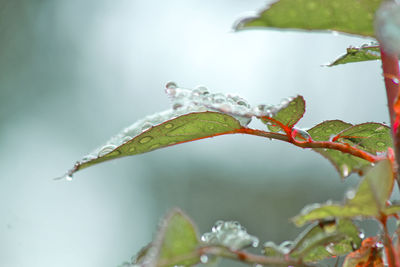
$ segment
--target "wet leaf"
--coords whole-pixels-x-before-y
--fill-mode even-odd
[[[75,172],[101,162],[126,156],[139,154],[177,144],[213,136],[224,133],[236,130],[241,128],[240,124],[236,119],[229,115],[215,112],[202,112],[200,113],[190,113],[163,122],[148,129],[133,137],[128,138],[126,142],[118,146],[114,146],[102,153],[107,148],[107,145],[102,148],[89,159],[78,162],[72,170],[67,175],[71,175]],[[115,138],[121,138],[119,135]]]
[[[183,212],[178,209],[173,209],[164,219],[151,248],[144,261],[146,263],[152,263],[148,266],[156,266],[160,265],[165,266],[174,266],[179,265],[186,266],[190,266],[199,262],[200,260],[198,254],[194,253],[199,245],[199,241],[197,236],[197,232],[192,222]],[[193,255],[193,257],[185,260],[178,260],[181,256]]]
[[[281,0],[272,4],[255,17],[242,19],[236,26],[236,30],[240,30],[253,27],[263,27],[282,28],[312,30],[330,30],[359,35],[366,36],[374,36],[374,30],[373,26],[374,18],[374,14],[381,4],[382,0],[286,0]]]
[[[355,267],[353,266],[360,267],[384,267],[382,249],[383,245],[377,245],[377,237],[370,237],[363,240],[361,248],[347,255],[343,264],[343,267]]]
[[[288,103],[284,104],[284,107],[279,109],[279,111],[272,116],[272,118],[291,128],[301,119],[305,112],[305,102],[303,96],[298,96],[293,99],[291,99]],[[262,121],[267,124],[269,130],[273,132],[277,132],[283,129],[279,126],[278,126],[272,121],[267,118],[263,118]]]
[[[380,49],[379,47],[375,45],[376,46],[369,46],[355,47],[351,47],[347,48],[347,52],[343,55],[327,66],[329,66],[329,67],[338,65],[343,64],[351,63],[360,62],[364,61],[377,60],[381,59],[380,54]]]
[[[392,191],[394,179],[391,165],[389,160],[382,160],[377,165],[370,169],[367,173],[361,180],[356,191],[351,190],[347,192],[345,202],[343,205],[339,204],[327,204],[323,205],[315,204],[305,207],[301,213],[301,214],[292,219],[296,225],[300,226],[310,221],[320,220],[324,219],[341,218],[372,217],[380,218],[381,214],[386,208],[386,202],[389,198]]]
[[[361,246],[361,240],[358,229],[351,220],[341,219],[336,222],[334,221],[321,222],[310,227],[303,232],[295,242],[295,244],[289,254],[292,258],[299,258],[306,262],[313,262],[334,256],[338,256],[346,254]]]
[[[367,152],[376,155],[377,152],[383,152],[393,145],[390,132],[390,128],[382,124],[376,123],[366,123],[352,126],[354,125],[338,120],[332,120],[330,121],[326,121],[315,126],[307,131],[314,141],[331,141],[349,144]],[[336,150],[328,149],[312,149],[326,158],[332,163],[343,178],[348,176],[352,173],[356,173],[363,174],[371,165],[371,163],[365,160]]]
[[[373,154],[375,154],[378,152],[385,152],[390,147],[392,147],[392,140],[390,130],[390,128],[385,125],[378,123],[363,123],[351,127],[341,132],[338,137],[337,142],[345,142],[357,147],[358,148]]]

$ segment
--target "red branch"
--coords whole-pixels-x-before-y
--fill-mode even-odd
[[[384,78],[387,96],[389,112],[392,129],[393,140],[394,142],[397,165],[400,166],[400,132],[399,128],[400,122],[400,99],[399,95],[400,89],[400,73],[398,60],[398,56],[394,54],[387,54],[381,47],[381,54],[383,74]],[[400,181],[397,175],[398,183],[400,187]]]

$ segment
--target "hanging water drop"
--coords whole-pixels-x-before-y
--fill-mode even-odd
[[[72,181],[73,180],[73,176],[71,174],[67,174],[65,177],[65,180],[68,181]]]
[[[354,198],[356,194],[357,193],[353,190],[350,190],[346,192],[346,198],[350,200]]]
[[[166,86],[167,89],[173,89],[177,88],[177,84],[175,82],[171,81],[167,83]]]
[[[200,258],[201,263],[205,264],[206,263],[208,262],[208,256],[206,255],[201,255]]]
[[[146,122],[142,125],[141,130],[143,132],[147,130],[153,126],[152,123],[148,122]]]

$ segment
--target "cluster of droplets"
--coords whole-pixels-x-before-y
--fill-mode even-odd
[[[250,246],[257,247],[259,242],[258,238],[254,236],[248,234],[245,228],[241,226],[238,222],[232,221],[217,221],[213,228],[211,232],[206,233],[202,235],[201,240],[207,244],[214,245],[220,245],[228,247],[234,250],[239,250]]]
[[[178,87],[176,83],[170,81],[166,86],[166,92],[172,101],[173,109],[177,111],[181,110],[193,112],[193,110],[202,111],[216,111],[230,115],[238,120],[242,126],[247,126],[251,121],[252,117],[273,116],[278,111],[288,105],[291,99],[285,99],[279,106],[271,106],[263,104],[253,107],[244,99],[234,94],[210,93],[207,88],[203,86],[199,86],[192,90]]]

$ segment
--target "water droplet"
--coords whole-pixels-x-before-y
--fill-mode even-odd
[[[171,81],[167,83],[166,86],[167,89],[174,89],[178,87],[176,83],[172,81]]]
[[[130,141],[132,138],[133,137],[126,135],[128,136],[123,137],[122,139],[122,143],[126,143]]]
[[[324,248],[328,251],[326,252],[328,252],[333,255],[337,254],[336,250],[335,249],[335,244],[333,243],[331,243],[329,244]]]
[[[207,88],[204,86],[200,85],[198,86],[193,90],[193,94],[198,95],[204,95],[209,94],[209,92]]]
[[[354,198],[356,194],[357,193],[353,190],[350,190],[346,192],[346,198],[350,200]]]
[[[145,122],[142,127],[141,129],[142,131],[143,132],[147,130],[153,126],[153,124],[149,122]]]
[[[222,94],[218,93],[216,94],[214,94],[213,99],[214,102],[217,103],[222,103],[226,101],[226,97]]]
[[[169,129],[173,127],[173,124],[172,123],[168,123],[163,126],[167,129]]]
[[[115,145],[110,144],[108,145],[107,145],[101,148],[101,149],[98,153],[98,157],[101,157],[113,151],[116,147]]]
[[[331,32],[334,36],[338,36],[339,34],[337,31],[333,31]]]
[[[65,177],[66,180],[68,181],[72,181],[73,180],[73,176],[71,174],[67,174]]]
[[[345,178],[346,177],[349,175],[349,170],[348,166],[344,164],[344,165],[341,166],[342,174]]]
[[[139,142],[142,144],[143,144],[147,143],[153,139],[151,136],[145,136],[147,137],[143,137]]]
[[[376,143],[378,145],[376,146],[383,147],[385,146],[385,143],[380,141]]]
[[[359,237],[362,239],[366,238],[365,237],[364,231],[363,233],[362,230],[359,234]]]
[[[208,256],[206,255],[201,255],[200,260],[203,264],[207,263],[208,261]]]
[[[385,245],[381,242],[378,242],[374,245],[378,248],[383,248],[384,246]]]

